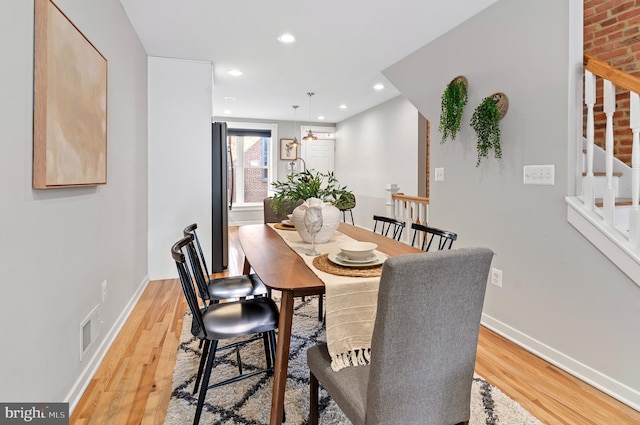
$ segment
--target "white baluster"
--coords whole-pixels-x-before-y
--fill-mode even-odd
[[[407,243],[411,244],[411,224],[416,222],[418,219],[419,205],[416,201],[411,201],[409,208],[410,208],[410,219],[406,221],[405,231],[404,233],[403,240]]]
[[[594,189],[595,179],[593,171],[594,137],[594,106],[596,98],[596,77],[589,71],[585,71],[585,102],[587,109],[586,138],[587,138],[586,153],[586,176],[583,178],[582,185],[583,202],[588,210],[592,210],[595,203]]]
[[[640,96],[636,93],[630,91],[630,126],[633,135],[632,144],[632,206],[629,219],[630,226],[629,231],[629,238],[630,242],[633,247],[638,247],[640,239],[640,147]]]
[[[606,153],[605,157],[606,161],[605,165],[606,169],[606,184],[604,192],[604,222],[609,225],[614,226],[615,195],[613,187],[613,146],[614,142],[613,115],[615,111],[615,85],[610,81],[604,79],[604,105],[603,109],[606,116],[606,126],[605,141]]]
[[[387,192],[386,199],[386,215],[390,217],[396,217],[396,213],[395,208],[393,196],[395,194],[400,190],[397,184],[387,184],[385,191]]]

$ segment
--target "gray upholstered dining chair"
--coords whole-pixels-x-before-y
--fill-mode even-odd
[[[295,208],[303,203],[303,201],[299,200],[290,208],[276,212],[271,205],[272,198],[267,198],[263,199],[263,211],[264,223],[278,223],[287,218],[287,214],[290,214]]]
[[[354,425],[395,424],[441,425],[467,423],[470,417],[471,390],[481,315],[488,275],[493,253],[488,248],[465,248],[465,249],[403,255],[387,259],[383,267],[378,294],[377,314],[372,338],[371,361],[369,365],[345,368],[337,372],[332,371],[326,344],[311,347],[307,352],[307,361],[310,371],[310,424],[318,424],[318,382],[322,385]]]

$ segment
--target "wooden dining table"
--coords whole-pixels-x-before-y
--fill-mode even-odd
[[[291,249],[283,239],[268,224],[256,224],[239,227],[239,238],[245,257],[243,274],[250,273],[252,269],[268,287],[281,292],[280,311],[276,352],[276,358],[274,364],[274,382],[270,414],[270,425],[282,424],[292,325],[294,309],[294,298],[311,295],[321,295],[325,292],[324,284],[297,253]],[[377,250],[391,256],[423,252],[419,249],[365,229],[341,222],[338,231],[356,240],[377,243]],[[317,249],[322,251],[322,245],[318,244]]]

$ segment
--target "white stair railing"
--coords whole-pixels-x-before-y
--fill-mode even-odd
[[[594,145],[594,107],[596,100],[596,78],[594,74],[585,70],[585,102],[587,109],[586,140],[586,174],[582,181],[583,197],[584,206],[589,210],[593,210],[595,203],[595,197],[594,193],[595,179],[593,171]]]
[[[615,111],[615,86],[611,81],[604,79],[604,104],[603,109],[606,116],[605,143],[606,158],[605,162],[606,176],[606,183],[603,200],[604,222],[610,226],[614,226],[614,219],[615,197],[613,186],[613,182],[614,132],[613,115]]]
[[[604,62],[585,55],[584,68],[584,103],[586,107],[586,119],[585,136],[577,139],[577,164],[581,164],[576,169],[576,196],[566,197],[568,222],[636,283],[640,287],[640,83],[640,79],[612,67]],[[614,157],[614,136],[627,132],[632,137],[631,167]],[[626,97],[629,92],[629,126],[621,129],[621,122],[614,131],[614,114],[616,107],[616,87],[624,98],[620,103],[626,103]],[[604,139],[595,139],[595,110],[604,112],[606,119]],[[603,85],[602,100],[596,98],[596,87],[600,79]]]
[[[583,208],[587,211],[595,211],[605,226],[622,234],[632,247],[638,247],[640,243],[640,98],[637,92],[628,87],[636,87],[633,77],[613,69],[603,62],[589,58],[584,73],[584,101],[586,108],[586,131],[584,175],[579,185],[582,189]],[[614,81],[619,83],[620,87],[629,90],[630,102],[630,121],[629,128],[633,135],[632,150],[631,193],[631,208],[627,204],[624,211],[616,211],[617,182],[614,182],[614,152],[614,122],[613,118],[616,108],[616,85]],[[605,181],[604,188],[597,189],[596,181],[598,173],[594,172],[594,136],[595,132],[594,111],[596,107],[596,86],[598,78],[603,81],[603,99],[602,110],[606,116],[604,165],[605,171]],[[602,198],[602,204],[598,203],[595,198]]]
[[[404,221],[406,225],[402,240],[406,243],[411,244],[412,233],[411,230],[411,224],[415,223],[427,225],[428,219],[429,198],[423,197],[408,196],[401,193],[393,194],[392,196],[394,203],[394,217],[399,220]]]
[[[629,236],[630,242],[634,248],[637,248],[640,240],[640,149],[640,96],[634,92],[630,92],[630,126],[633,134],[632,145],[632,206],[629,219]]]

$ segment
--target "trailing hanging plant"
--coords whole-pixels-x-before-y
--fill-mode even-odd
[[[447,138],[454,140],[460,129],[464,108],[467,103],[467,81],[464,76],[457,77],[446,86],[441,98],[441,110],[439,130],[442,134],[442,139],[441,143],[445,142]]]
[[[501,145],[500,120],[506,113],[508,106],[507,96],[499,92],[494,95],[484,98],[473,113],[470,125],[474,129],[477,139],[477,147],[478,157],[476,167],[480,165],[482,158],[488,158],[489,149],[493,149],[495,158],[502,158]]]

